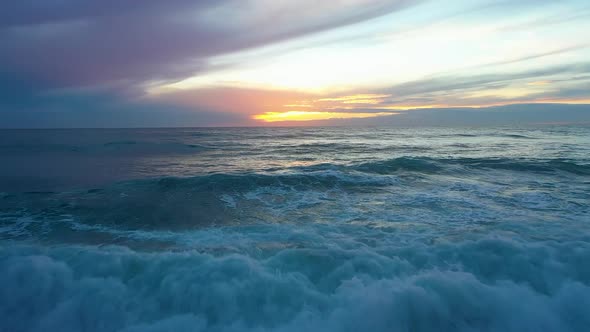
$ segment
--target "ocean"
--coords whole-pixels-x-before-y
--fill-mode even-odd
[[[590,331],[590,127],[549,125],[532,127],[472,128],[229,128],[0,130],[0,331],[152,331]]]

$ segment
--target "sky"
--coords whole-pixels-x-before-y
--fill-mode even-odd
[[[524,0],[520,1],[488,0],[329,0],[167,0],[120,1],[116,0],[26,0],[4,3],[0,12],[0,128],[222,126],[345,125],[450,125],[590,123],[590,3],[586,0]]]

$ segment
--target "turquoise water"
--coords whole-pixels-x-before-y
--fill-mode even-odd
[[[0,321],[0,331],[513,331],[590,331],[590,127],[549,126],[534,128],[278,128],[76,130],[0,130]]]

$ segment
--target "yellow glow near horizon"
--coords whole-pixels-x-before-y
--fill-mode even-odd
[[[520,103],[507,101],[500,103],[491,103],[479,105],[443,105],[439,104],[427,105],[417,105],[413,106],[407,105],[389,105],[380,107],[384,112],[365,113],[357,112],[340,112],[318,111],[295,111],[273,112],[267,112],[255,115],[251,118],[268,123],[279,122],[299,122],[319,120],[342,119],[353,119],[372,118],[391,115],[397,115],[401,113],[394,111],[408,111],[424,109],[445,108],[480,108],[511,105]],[[543,99],[529,102],[533,104],[547,103],[572,104],[590,104],[590,99],[557,100],[553,99]],[[337,100],[341,102],[348,100],[347,98],[326,98],[322,100]]]
[[[253,119],[268,122],[305,121],[339,119],[350,119],[369,118],[399,114],[394,112],[361,113],[333,112],[303,111],[288,111],[286,112],[267,112],[262,114],[254,115]]]

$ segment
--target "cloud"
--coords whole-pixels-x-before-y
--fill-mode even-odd
[[[4,9],[0,14],[0,28],[33,25],[57,23],[70,20],[88,19],[105,17],[116,15],[128,15],[131,13],[139,11],[144,13],[151,12],[166,12],[178,10],[179,6],[205,7],[214,5],[217,1],[207,0],[194,1],[188,0],[172,0],[164,2],[157,0],[146,0],[139,2],[123,2],[115,0],[106,0],[98,2],[90,0],[63,0],[59,1],[46,1],[42,2],[34,1],[22,1],[14,2],[5,5]]]
[[[7,68],[44,82],[52,87],[86,86],[111,84],[115,82],[132,85],[151,80],[171,80],[188,77],[195,73],[210,69],[208,59],[212,56],[264,45],[362,21],[398,10],[418,1],[405,0],[393,1],[378,0],[332,1],[328,5],[306,0],[294,3],[267,1],[193,1],[183,0],[122,3],[114,1],[101,2],[68,0],[56,2],[41,3],[26,1],[6,5],[0,17],[0,37],[4,41],[0,54],[0,69]]]
[[[525,56],[513,59],[498,61],[482,65],[481,67],[502,65],[511,64],[542,58],[550,56],[563,54],[582,49],[590,47],[590,44],[580,44],[572,46],[538,53],[536,53]]]
[[[248,116],[235,111],[253,104],[254,95],[261,97],[259,93],[234,89],[223,95],[207,89],[193,96],[174,94],[179,100],[140,98],[149,84],[174,81],[219,68],[210,64],[210,59],[215,56],[283,41],[377,17],[419,2],[415,0],[342,0],[319,4],[309,0],[296,2],[213,0],[192,1],[187,0],[126,2],[115,1],[64,0],[44,2],[23,1],[6,4],[0,14],[0,38],[3,44],[0,50],[0,114],[2,127],[101,126],[117,126],[206,125],[230,125],[250,123]],[[196,104],[191,99],[203,101]]]
[[[590,63],[583,62],[515,72],[468,74],[461,72],[434,76],[398,84],[388,87],[362,91],[348,91],[349,95],[364,93],[379,95],[380,98],[371,100],[371,108],[362,103],[357,104],[343,103],[331,98],[325,97],[314,102],[315,106],[326,111],[343,110],[353,111],[370,110],[378,112],[388,109],[435,108],[492,106],[519,103],[586,103],[590,100],[589,83]],[[529,83],[543,81],[547,84],[535,85]],[[481,72],[477,68],[468,72]]]
[[[437,93],[442,92],[446,93],[458,90],[475,90],[485,88],[493,88],[505,86],[517,80],[529,80],[558,75],[573,75],[590,73],[590,62],[572,64],[555,66],[547,68],[530,70],[513,73],[487,74],[472,75],[468,76],[452,75],[439,76],[400,84],[381,90],[384,93],[390,93],[394,96],[401,96],[422,95],[430,93]]]
[[[184,0],[131,2],[74,0],[42,2],[24,1],[8,4],[0,15],[0,37],[4,41],[0,53],[0,113],[3,127],[22,126],[29,120],[32,126],[70,126],[87,123],[104,126],[151,126],[159,118],[167,124],[194,125],[246,125],[259,124],[252,117],[265,113],[296,112],[364,113],[394,112],[398,109],[426,107],[442,108],[540,102],[572,102],[589,99],[588,90],[590,62],[566,63],[526,70],[530,61],[547,57],[565,58],[589,45],[581,43],[563,43],[552,49],[538,49],[507,60],[496,60],[479,65],[380,88],[351,88],[347,91],[317,93],[280,90],[232,77],[219,80],[212,79],[199,89],[170,91],[158,94],[144,93],[155,87],[171,86],[172,82],[234,65],[238,66],[249,59],[242,51],[278,43],[382,16],[422,2],[418,0],[343,0],[321,3],[314,1],[280,2],[268,0],[248,0],[194,1]],[[520,11],[505,1],[492,4],[481,4],[466,10],[448,7],[455,14],[448,18],[479,15],[492,9],[494,13]],[[545,17],[553,24],[573,15],[572,10]],[[425,18],[423,27],[410,15],[415,24],[401,24],[411,30],[431,26]],[[221,58],[229,61],[218,61],[220,56],[235,53],[241,55]],[[262,57],[256,61],[271,62],[276,59]],[[530,1],[523,6],[529,8],[538,2]],[[528,84],[538,81],[548,82],[541,85]],[[515,63],[522,69],[509,69]],[[449,16],[444,10],[439,15]]]
[[[451,127],[460,126],[503,126],[557,124],[590,124],[590,105],[548,104],[515,104],[511,105],[477,108],[437,108],[400,111],[396,115],[362,119],[353,119],[311,122],[307,125],[325,126],[327,125],[376,126],[411,127],[447,126]],[[370,112],[383,112],[379,109],[366,109]]]
[[[393,111],[403,109],[469,107],[481,107],[520,103],[584,103],[584,100],[590,100],[589,88],[590,80],[590,63],[582,62],[512,72],[481,71],[487,66],[419,79],[382,88],[364,89],[355,88],[336,94],[287,93],[280,90],[262,90],[250,89],[248,93],[257,97],[252,99],[245,106],[254,112],[305,111],[328,112],[348,112],[352,113]],[[194,89],[181,92],[193,100],[195,105],[203,101],[203,97],[207,96],[212,90],[206,89]],[[170,94],[170,100],[181,99],[178,95]],[[265,103],[270,105],[272,109],[257,107]],[[229,105],[237,98],[228,98]],[[217,99],[223,98],[219,94],[213,93]],[[272,103],[266,103],[267,100],[276,100]],[[535,82],[542,82],[545,84],[530,84]],[[231,91],[230,87],[222,91]],[[285,97],[281,99],[278,95]]]
[[[589,83],[590,63],[583,62],[515,72],[476,74],[467,75],[462,72],[437,76],[399,84],[390,87],[365,91],[356,89],[338,94],[316,94],[293,91],[247,88],[217,87],[194,89],[164,90],[150,98],[188,107],[203,107],[224,112],[242,114],[250,119],[246,124],[261,124],[251,119],[266,120],[271,119],[281,125],[303,125],[297,121],[304,119],[306,125],[316,125],[378,123],[370,119],[361,121],[357,118],[376,117],[387,120],[382,123],[395,125],[400,121],[409,125],[432,124],[460,125],[467,124],[510,124],[511,119],[517,122],[533,123],[537,121],[535,113],[516,113],[510,116],[485,115],[488,110],[494,110],[493,106],[529,104],[553,104],[552,109],[562,110],[568,106],[559,104],[590,104]],[[584,112],[562,112],[563,119],[559,120],[560,111],[539,115],[543,122],[571,122],[580,119],[587,121]],[[413,117],[403,112],[401,116],[394,115],[401,110],[414,110],[431,108],[431,112],[422,112]],[[486,112],[462,114],[460,107],[474,108],[487,108]],[[541,81],[546,84],[529,84]],[[519,106],[514,107],[515,112],[520,110]],[[432,116],[432,121],[423,117]],[[374,116],[364,115],[372,112]],[[533,111],[527,105],[526,110]]]
[[[109,89],[69,89],[58,91],[47,92],[26,80],[21,80],[14,76],[0,75],[0,128],[47,128],[56,127],[60,128],[77,127],[158,127],[166,126],[170,127],[191,126],[232,126],[245,123],[249,120],[246,115],[228,112],[203,105],[190,107],[164,100],[155,100],[131,99]]]
[[[517,30],[526,30],[532,28],[541,27],[539,26],[545,27],[554,25],[561,24],[578,20],[583,20],[587,19],[590,14],[590,6],[583,6],[585,7],[580,7],[573,11],[569,11],[556,13],[524,22],[508,25],[501,28],[500,30],[510,31]],[[511,6],[515,3],[511,2]]]

